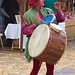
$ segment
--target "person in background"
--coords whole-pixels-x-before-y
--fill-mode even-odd
[[[44,7],[50,8],[51,9],[56,12],[57,11],[54,6],[54,3],[58,1],[56,0],[45,0],[44,3]]]
[[[3,0],[0,0],[0,33],[4,33],[5,27],[6,26],[5,23],[5,17],[8,18],[10,18],[6,11],[2,8],[2,6]]]
[[[11,18],[10,17],[7,13],[2,7],[3,0],[0,0],[0,17],[4,18],[5,15],[7,18]],[[5,21],[1,22],[5,25],[3,22]],[[3,20],[4,20],[4,19],[3,18]]]
[[[16,20],[15,15],[18,15],[19,13],[19,6],[17,0],[3,0],[2,6],[0,7],[4,8],[4,9],[10,17],[10,18],[5,17],[5,22],[7,28],[8,23],[17,23]],[[12,46],[12,40],[11,39],[7,39],[7,46],[10,47]]]
[[[10,16],[6,13],[4,9],[0,7],[0,25],[4,25],[5,27],[5,21],[4,17],[10,18]]]
[[[40,19],[39,21],[38,18],[39,16],[41,19],[45,19],[43,18],[48,15],[47,11],[50,13],[51,14],[53,14],[53,11],[49,8],[46,9],[48,10],[46,11],[43,6],[44,6],[44,0],[29,0],[29,5],[32,7],[26,12],[25,13],[23,16],[22,27],[22,32],[23,34],[28,36],[28,39],[24,53],[25,57],[29,63],[30,61],[31,63],[32,57],[31,58],[28,52],[28,47],[29,39],[36,27],[40,25],[41,23]],[[55,3],[54,4],[55,9],[56,7],[57,13],[54,13],[57,19],[57,22],[61,22],[65,20],[64,14],[62,12],[60,8],[61,8],[61,7],[59,2]],[[38,59],[34,58],[33,59],[33,68],[30,74],[31,75],[37,75],[39,70],[41,66],[40,61]],[[46,64],[47,70],[46,75],[54,75],[54,65],[55,64],[51,65],[47,63]]]
[[[3,9],[4,7],[4,9],[10,17],[10,19],[7,19],[6,17],[6,25],[9,23],[16,23],[15,15],[18,15],[19,13],[19,6],[17,0],[3,0],[2,7]]]

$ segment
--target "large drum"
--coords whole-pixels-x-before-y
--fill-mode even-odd
[[[54,27],[52,26],[50,27],[44,24],[42,24],[38,26],[34,31],[29,41],[28,49],[30,56],[44,62],[46,62],[50,64],[55,64],[61,57],[65,49],[66,41],[66,36],[64,32],[62,31],[60,27],[57,27],[58,31],[61,31],[59,32],[58,33],[56,29],[55,31],[56,27],[55,29],[51,27]]]

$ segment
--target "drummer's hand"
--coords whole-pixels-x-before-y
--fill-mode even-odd
[[[54,5],[54,6],[58,12],[61,8],[61,4],[59,2],[55,2]]]
[[[60,12],[61,14],[61,4],[58,2],[56,2],[55,1],[54,6],[56,9],[59,16],[61,16]]]
[[[38,17],[40,16],[36,15],[35,19],[35,23],[34,27],[36,27],[38,24]]]

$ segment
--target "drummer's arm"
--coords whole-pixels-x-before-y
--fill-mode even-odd
[[[57,13],[55,13],[57,20],[57,22],[63,22],[65,19],[64,15],[61,10],[61,4],[59,2],[55,2],[54,5],[55,9],[56,7]]]
[[[25,22],[24,23],[24,19],[22,22],[22,33],[25,35],[31,35],[33,33],[34,29],[35,29],[34,24],[27,26]]]
[[[53,11],[53,12],[55,15],[57,19],[57,22],[63,22],[65,19],[65,17],[61,10],[60,9],[60,13],[59,11],[57,12]]]

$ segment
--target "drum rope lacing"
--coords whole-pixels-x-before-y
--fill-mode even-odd
[[[63,36],[64,38],[66,38],[66,36],[64,36],[66,34],[62,31],[63,34],[60,35]],[[63,34],[64,34],[64,35]]]
[[[50,47],[56,48],[57,49],[61,49],[61,45],[60,48],[54,46],[50,46],[51,40],[54,40],[52,38],[52,34],[53,34],[51,30],[51,27],[50,30],[51,31],[50,34],[51,37],[50,38],[49,37],[50,41],[48,45]],[[55,52],[57,54],[62,55],[54,50],[53,52]],[[56,37],[59,39],[57,36]],[[55,39],[54,41],[56,41]],[[61,40],[61,39],[60,38],[60,40]],[[64,49],[63,48],[63,50],[64,50]]]
[[[62,48],[61,45],[60,45],[57,43],[52,39],[51,39],[53,42],[61,48]]]
[[[50,46],[50,44],[52,39],[52,31],[51,31],[51,28],[49,27],[50,28],[50,35],[51,37],[49,38],[50,41],[49,43],[48,46]],[[51,47],[55,47],[55,46],[51,46]],[[61,48],[58,48],[58,49],[61,49]],[[56,47],[57,48],[57,47]]]
[[[59,46],[61,49],[61,47],[57,42],[56,44],[55,40],[52,39],[52,35],[50,38],[50,41],[51,39],[54,43],[55,42],[55,44]],[[49,33],[54,34],[52,32]],[[50,30],[51,32],[51,27]],[[58,39],[59,39],[59,38],[58,37]],[[50,43],[49,44],[50,46]]]
[[[52,34],[54,35],[51,30],[51,27],[50,29],[50,36],[49,40],[50,40],[47,47],[46,48],[43,54],[39,57],[38,58],[42,57],[41,60],[42,62],[44,59],[45,62],[54,64],[56,63],[47,59],[45,59],[45,54],[48,52],[49,47],[52,47],[57,49],[61,49],[61,46],[60,45],[56,43],[54,43],[60,47],[60,48],[54,46],[50,46],[51,42],[51,39],[53,42],[57,41],[52,39]],[[54,50],[50,50],[50,52],[52,52],[61,56],[63,54],[61,54]],[[51,58],[56,59],[56,62],[59,58],[54,57],[50,55],[47,56],[46,54],[46,56]],[[63,41],[61,39],[56,36],[57,38],[61,40],[62,43]]]
[[[49,26],[50,32],[50,38],[49,39],[50,41],[48,45],[49,47],[51,42],[52,36],[52,32],[50,27]]]
[[[52,33],[55,37],[59,39],[60,42],[64,44],[64,41],[59,38],[58,36],[53,33]],[[57,41],[56,39],[55,41]]]
[[[45,61],[52,63],[55,63],[51,61],[49,61],[46,59],[44,59],[44,56],[47,52],[48,46],[45,51],[41,56]],[[50,32],[50,37],[51,35],[50,40],[50,41],[48,45],[49,46],[50,46],[52,35],[51,33],[53,32]],[[59,58],[54,57],[49,55],[49,57],[57,60]],[[56,54],[61,55],[61,54],[55,51],[52,51]],[[51,31],[51,29],[49,30]]]
[[[57,36],[56,34],[55,37],[56,37],[59,39],[60,41],[60,42],[64,44],[64,42],[59,38]],[[61,49],[61,45],[60,48],[54,46],[50,46],[58,49]],[[50,38],[50,40],[57,41],[55,40],[54,40]],[[51,32],[51,34],[55,35],[54,34],[54,33]],[[57,44],[57,43],[56,42],[56,44]],[[64,49],[63,48],[63,50],[64,50]]]

